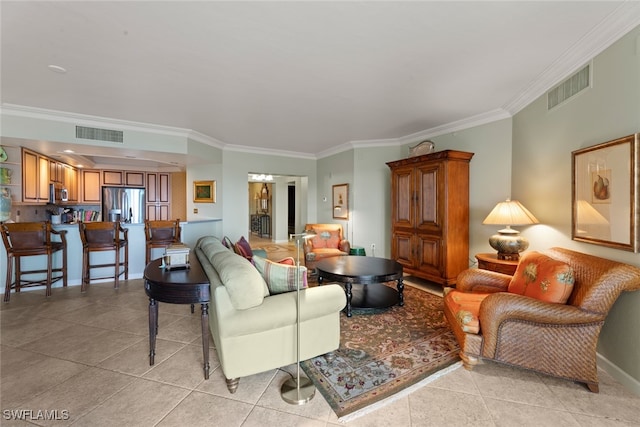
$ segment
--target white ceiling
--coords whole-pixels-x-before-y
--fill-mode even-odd
[[[1,1],[1,101],[5,107],[24,106],[189,129],[230,145],[317,155],[357,141],[398,139],[410,143],[464,125],[512,115],[640,23],[640,2],[609,1],[529,2],[518,1],[498,2],[373,1],[343,2],[227,2],[207,1],[91,2],[25,1]],[[47,69],[51,64],[66,68],[65,75]]]

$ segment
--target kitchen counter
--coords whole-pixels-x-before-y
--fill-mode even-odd
[[[58,231],[67,231],[66,238],[67,242],[68,276],[68,286],[81,285],[82,267],[82,246],[77,223],[53,224],[54,229]],[[137,279],[143,277],[145,265],[145,244],[144,223],[122,223],[123,228],[128,229],[129,249],[129,279]],[[207,235],[211,235],[222,238],[221,233],[222,219],[216,218],[195,220],[181,222],[181,236],[183,244],[193,248],[200,237]],[[46,269],[46,257],[42,256],[26,257],[22,260],[23,269]],[[91,255],[95,263],[100,263],[100,258],[104,258],[106,264],[113,262],[113,251],[95,252]],[[4,293],[6,278],[6,270],[3,269],[0,279],[0,290]],[[7,265],[6,252],[3,248],[0,252],[0,265]],[[152,250],[152,259],[162,256],[164,249],[158,248]],[[60,265],[62,257],[61,251],[54,254],[54,265]],[[92,276],[98,277],[108,275],[98,269],[92,269]],[[54,283],[53,288],[62,287],[62,281]],[[38,287],[23,290],[45,289]]]

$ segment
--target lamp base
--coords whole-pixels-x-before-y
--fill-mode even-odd
[[[498,252],[497,258],[501,260],[519,260],[519,253],[527,249],[529,245],[529,243],[527,239],[520,235],[518,231],[509,228],[507,229],[499,230],[498,234],[491,236],[489,240],[490,246]]]
[[[286,403],[297,405],[302,405],[310,401],[314,397],[316,389],[310,379],[306,377],[299,377],[300,384],[298,389],[297,378],[289,378],[281,387],[281,396]]]

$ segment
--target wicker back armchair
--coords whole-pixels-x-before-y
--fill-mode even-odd
[[[458,276],[456,291],[466,292],[489,293],[479,305],[478,316],[480,327],[479,333],[465,332],[445,296],[444,312],[461,347],[460,355],[466,368],[471,370],[481,357],[565,379],[583,383],[593,392],[598,392],[598,382],[596,362],[596,348],[600,331],[611,307],[623,291],[640,290],[640,268],[614,261],[561,248],[553,248],[544,252],[547,256],[570,265],[574,269],[575,284],[566,304],[549,303],[521,295],[506,292],[512,276],[484,270],[474,269],[465,270]]]

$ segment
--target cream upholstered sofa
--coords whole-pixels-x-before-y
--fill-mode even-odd
[[[296,292],[285,292],[272,295],[258,269],[249,261],[225,247],[220,240],[212,236],[199,238],[194,250],[209,279],[211,290],[211,295],[209,323],[220,364],[230,392],[234,393],[237,389],[240,378],[295,363],[297,350],[296,341]],[[301,289],[300,302],[301,331],[300,356],[302,360],[333,352],[338,348],[340,341],[340,313],[346,304],[346,297],[343,289],[337,284]],[[282,268],[297,268],[294,266],[282,266]]]

